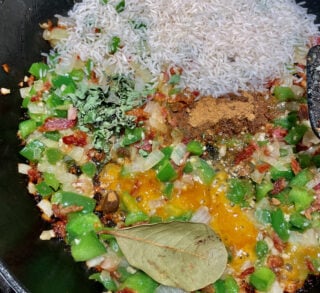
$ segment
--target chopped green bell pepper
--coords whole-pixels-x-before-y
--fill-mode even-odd
[[[45,150],[45,146],[41,141],[37,140],[34,140],[30,142],[26,144],[26,145],[20,152],[21,155],[27,159],[32,162],[36,162],[40,160],[42,156],[43,151]]]
[[[82,207],[81,213],[88,213],[93,212],[96,204],[95,200],[86,196],[72,192],[64,191],[59,191],[54,194],[53,195],[51,201],[53,203],[60,204],[65,207],[70,206],[77,206]]]
[[[269,248],[267,244],[264,240],[260,240],[256,242],[255,250],[256,254],[260,259],[265,257],[267,254],[269,250]]]
[[[59,149],[55,148],[47,148],[45,152],[47,159],[50,164],[54,165],[58,162],[63,158],[63,154]]]
[[[280,101],[286,101],[294,99],[295,97],[294,93],[290,87],[280,86],[276,86],[274,89],[274,96]]]
[[[203,154],[204,150],[203,145],[198,141],[190,141],[187,145],[186,147],[187,151],[194,155],[198,155],[199,156]]]
[[[157,170],[157,174],[156,176],[160,181],[165,182],[171,181],[177,178],[177,173],[175,169],[169,160],[164,160],[160,165]]]
[[[279,208],[277,208],[277,209],[271,212],[271,224],[274,230],[280,238],[282,240],[285,242],[288,241],[290,235],[289,232],[289,225],[287,221],[285,219],[283,211]]]
[[[284,139],[288,144],[293,145],[297,144],[303,137],[306,132],[307,132],[308,128],[309,127],[303,124],[298,124],[290,129],[288,133],[285,137]]]
[[[40,62],[36,63],[33,63],[29,69],[29,73],[31,74],[38,79],[41,79],[45,77],[49,69],[49,66],[47,64]]]
[[[296,212],[292,214],[291,213],[289,223],[291,227],[289,229],[301,232],[302,232],[311,227],[312,225],[311,221],[309,220],[303,215],[298,212]]]
[[[97,170],[97,169],[96,165],[92,162],[88,162],[84,164],[80,167],[80,168],[82,172],[91,178],[96,174]]]
[[[131,129],[127,128],[125,130],[124,138],[123,136],[122,144],[123,146],[127,146],[137,142],[141,140],[143,135],[143,129],[141,128],[135,128]]]
[[[293,186],[288,195],[289,200],[294,203],[295,207],[297,211],[301,211],[304,210],[309,207],[313,200],[314,200],[312,191],[309,190],[304,187],[300,186]]]
[[[90,232],[83,234],[72,241],[71,246],[71,253],[75,261],[86,261],[96,257],[102,255],[106,252],[106,249],[102,242],[99,239],[95,232],[91,231]]]
[[[27,120],[25,120],[19,123],[19,133],[22,139],[23,139],[27,138],[30,134],[36,130],[37,126],[37,124],[35,120],[31,119]]]
[[[123,288],[131,289],[135,292],[144,293],[148,293],[156,291],[154,290],[160,285],[156,282],[150,277],[143,272],[139,271],[134,274],[129,276],[128,277],[122,284],[121,283],[120,289],[125,289]]]
[[[262,268],[258,268],[255,272],[250,275],[249,279],[249,283],[258,290],[261,291],[265,292],[266,291],[271,287],[274,282],[276,278],[276,277],[273,271],[266,267],[260,267]]]
[[[35,185],[35,187],[38,193],[43,197],[47,197],[53,194],[54,192],[54,190],[45,182],[43,181]]]

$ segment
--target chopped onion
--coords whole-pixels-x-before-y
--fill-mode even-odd
[[[211,220],[211,213],[210,215],[208,207],[204,206],[200,206],[196,212],[195,212],[191,218],[190,222],[200,223],[209,224]]]
[[[309,189],[311,189],[320,184],[320,174],[317,174],[313,179],[308,182],[307,181],[306,187]]]
[[[164,154],[159,150],[154,150],[145,158],[138,156],[136,158],[131,164],[132,165],[128,166],[128,171],[131,172],[143,172],[148,170],[155,166],[158,163],[164,158]]]
[[[174,148],[172,152],[171,157],[170,157],[175,164],[179,166],[184,163],[184,157],[186,153],[186,145],[182,143],[178,143]]]
[[[42,199],[37,205],[42,211],[46,216],[50,218],[53,214],[52,207],[52,205],[50,201],[46,199]]]
[[[86,265],[90,268],[96,267],[97,266],[104,260],[104,256],[98,256],[96,257],[91,259],[87,261],[86,260]]]
[[[49,240],[55,237],[55,234],[53,230],[44,230],[40,235],[40,240]]]
[[[29,165],[21,163],[19,163],[18,166],[18,172],[21,174],[27,175],[29,170],[32,168],[29,166]]]

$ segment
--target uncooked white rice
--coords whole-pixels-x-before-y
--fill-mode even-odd
[[[292,0],[201,0],[197,1],[189,0],[126,0],[125,10],[119,13],[114,9],[120,0],[109,0],[107,4],[100,0],[85,0],[75,5],[67,18],[59,17],[61,23],[67,23],[69,30],[68,38],[59,42],[56,47],[61,56],[62,62],[69,62],[78,56],[83,60],[91,59],[95,65],[94,70],[102,83],[106,72],[124,73],[133,72],[132,62],[143,65],[156,78],[165,66],[179,66],[183,68],[182,85],[202,93],[216,96],[230,92],[253,89],[260,90],[268,79],[278,78],[286,71],[286,65],[291,63],[296,48],[307,45],[309,38],[318,32],[318,27],[314,24],[315,16],[307,14],[306,10]],[[115,36],[120,37],[122,48],[112,55],[108,53],[110,39]],[[146,29],[134,29],[132,22],[146,24]]]

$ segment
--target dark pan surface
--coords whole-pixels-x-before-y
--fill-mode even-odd
[[[64,246],[61,242],[38,240],[41,230],[45,228],[45,224],[41,219],[32,197],[27,194],[25,178],[17,173],[19,143],[16,133],[22,113],[20,109],[20,99],[18,89],[18,84],[27,73],[30,64],[41,59],[41,53],[49,50],[48,44],[42,40],[39,23],[53,18],[55,14],[66,14],[76,1],[72,0],[0,0],[0,65],[6,63],[11,67],[8,75],[0,67],[0,87],[6,87],[12,89],[12,94],[5,96],[0,96],[0,242],[0,292],[49,292],[100,292],[101,288],[95,283],[88,280],[88,273],[83,266],[74,262]],[[319,15],[316,22],[320,23],[320,1],[316,0],[306,1],[309,12]],[[320,292],[320,284],[313,280],[304,292]]]

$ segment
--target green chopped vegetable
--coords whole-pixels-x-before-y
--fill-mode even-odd
[[[35,187],[38,193],[43,197],[47,197],[53,194],[54,190],[45,182],[43,181],[35,185]]]
[[[269,191],[273,190],[273,184],[269,181],[265,181],[256,186],[256,197],[257,201],[259,201],[263,198],[267,196],[268,192],[271,192]]]
[[[236,204],[239,204],[244,205],[247,199],[252,196],[254,192],[252,184],[248,180],[236,178],[232,178],[229,183],[229,188],[227,194],[228,199],[232,202]]]
[[[62,160],[63,156],[63,154],[59,149],[55,148],[47,148],[45,152],[47,159],[50,164],[54,165],[61,160]]]
[[[274,282],[276,278],[276,277],[273,271],[266,267],[260,267],[262,268],[258,268],[255,272],[250,275],[249,280],[250,284],[256,288],[257,290],[265,292],[266,291],[271,287]]]
[[[27,159],[32,162],[36,162],[40,160],[42,156],[43,151],[45,150],[45,146],[41,141],[37,140],[32,140],[34,141],[29,142],[20,152],[21,155]]]
[[[51,201],[53,203],[60,204],[65,207],[70,206],[77,206],[81,208],[81,213],[88,213],[93,212],[96,204],[95,200],[86,196],[72,192],[64,191],[59,191],[53,195]]]
[[[157,173],[157,177],[160,181],[165,182],[171,181],[177,178],[177,173],[175,169],[168,159],[164,161],[161,164],[158,168]]]
[[[47,64],[40,62],[36,63],[33,63],[29,69],[29,73],[36,77],[37,79],[41,79],[45,77],[46,76],[49,69],[49,66]]]
[[[291,230],[295,230],[301,232],[302,232],[311,227],[312,225],[311,221],[306,218],[305,216],[298,212],[296,212],[292,214],[291,213],[289,223],[291,227],[290,228]]]
[[[198,157],[193,157],[190,159],[191,165],[192,163],[193,173],[194,175],[199,177],[202,182],[207,185],[211,184],[216,174],[215,170],[209,164],[209,163],[202,159]]]
[[[136,291],[134,292],[145,293],[150,293],[155,291],[159,284],[152,279],[147,275],[144,273],[140,271],[139,271],[134,274],[128,277],[120,287],[122,289],[126,288]]]
[[[141,211],[136,211],[138,212],[131,212],[126,215],[125,224],[127,226],[132,225],[136,223],[147,221],[150,218],[145,213]]]
[[[37,124],[35,120],[29,119],[30,120],[25,120],[19,123],[19,133],[22,139],[24,139],[28,137],[32,132],[36,130],[37,126]]]
[[[267,254],[269,250],[267,243],[263,240],[259,240],[259,242],[258,240],[255,247],[255,251],[257,255],[260,259],[265,257]]]
[[[276,98],[280,101],[286,101],[294,99],[295,97],[294,93],[291,88],[283,86],[276,86],[274,89],[274,94]]]
[[[115,8],[118,13],[120,13],[124,11],[125,7],[125,0],[121,0],[116,6]]]
[[[105,253],[106,249],[102,242],[100,241],[98,237],[94,231],[90,231],[90,232],[83,234],[72,241],[71,246],[71,253],[75,261],[86,261],[93,258],[101,255]]]
[[[94,280],[101,283],[104,287],[104,288],[113,292],[117,292],[116,291],[118,287],[115,282],[110,275],[110,274],[105,271],[102,273],[95,273],[89,276],[90,281],[91,280]]]
[[[127,128],[126,127],[125,132],[122,142],[123,145],[126,146],[130,145],[137,142],[141,140],[143,135],[143,129],[141,128],[135,128],[131,129]]]
[[[285,219],[283,212],[280,208],[275,209],[277,210],[271,212],[271,224],[273,228],[280,238],[282,240],[285,242],[288,241],[290,235],[289,232],[289,225],[287,221]]]
[[[88,162],[84,164],[80,167],[82,172],[91,178],[97,173],[97,169],[96,165],[92,162]]]
[[[290,201],[293,202],[297,211],[301,211],[304,210],[309,207],[313,200],[314,200],[312,192],[304,187],[297,186],[293,186],[288,195]]]
[[[291,128],[288,133],[284,138],[287,143],[291,145],[295,145],[296,144],[302,139],[304,135],[307,132],[308,128],[309,127],[303,124],[299,124]]]
[[[187,145],[187,151],[194,155],[198,155],[198,156],[202,155],[204,151],[203,149],[204,149],[202,144],[198,141],[190,141]]]
[[[100,221],[99,217],[93,213],[81,214],[83,213],[73,213],[68,216],[68,221],[66,227],[67,234],[68,238],[69,241],[73,241],[76,238],[91,231],[97,231],[104,226],[102,224]]]
[[[55,190],[55,191],[58,190],[59,186],[60,186],[60,182],[57,179],[55,175],[56,174],[44,172],[43,174],[44,182],[49,186]]]

